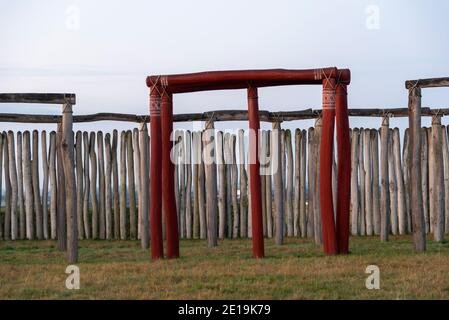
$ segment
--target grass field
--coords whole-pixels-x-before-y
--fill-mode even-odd
[[[411,250],[411,237],[392,237],[389,243],[383,244],[376,238],[351,238],[351,255],[326,257],[310,240],[288,239],[286,245],[279,247],[270,240],[266,241],[266,259],[256,260],[250,258],[251,240],[225,240],[216,248],[207,248],[205,241],[195,240],[181,241],[181,259],[151,262],[148,251],[141,250],[137,241],[81,241],[79,265],[81,277],[81,290],[69,290],[65,288],[65,254],[55,250],[55,243],[51,241],[0,241],[0,299],[228,299],[419,299],[424,298],[449,299],[449,245],[429,242],[427,253],[417,255]],[[365,286],[365,268],[372,263],[380,267],[380,290],[368,290]]]

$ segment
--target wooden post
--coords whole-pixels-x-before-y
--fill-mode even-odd
[[[414,86],[409,89],[409,103],[408,101],[409,115],[410,143],[410,159],[411,167],[416,169],[411,171],[410,179],[411,187],[410,202],[411,214],[413,222],[413,228],[414,247],[416,251],[425,251],[426,247],[425,231],[422,198],[421,171],[416,168],[421,168],[421,138],[420,134],[421,126],[421,88]]]
[[[315,228],[314,215],[314,201],[315,179],[315,172],[314,168],[316,163],[314,162],[315,158],[314,145],[315,133],[313,127],[308,128],[308,146],[307,150],[308,156],[308,180],[307,178],[308,184],[307,191],[308,195],[307,212],[307,238],[315,238],[314,232]]]
[[[335,100],[336,116],[336,127],[338,163],[337,184],[336,192],[337,196],[335,209],[337,218],[336,219],[336,235],[338,243],[338,252],[341,254],[345,254],[349,253],[349,220],[350,216],[349,212],[350,198],[350,188],[351,170],[350,163],[348,158],[351,152],[349,123],[347,101],[347,85],[341,82],[337,83]]]
[[[38,131],[33,129],[32,160],[32,175],[34,198],[34,207],[36,218],[36,231],[37,239],[43,239],[43,223],[42,208],[40,198],[39,168],[38,135]]]
[[[192,170],[191,172],[192,167],[191,162],[191,132],[188,130],[186,130],[185,135],[185,165],[186,175],[185,202],[185,206],[186,228],[186,239],[192,239],[193,233],[193,226],[192,205],[191,201],[192,199],[191,195],[192,175]]]
[[[23,134],[23,144],[24,166],[24,173],[25,195],[25,201],[26,223],[26,231],[27,239],[33,240],[35,235],[35,231],[33,221],[33,191],[31,171],[31,160],[30,137],[30,132],[26,130]]]
[[[149,246],[149,159],[148,136],[148,131],[146,123],[142,122],[140,126],[140,180],[142,188],[141,188],[139,196],[140,196],[141,216],[141,247],[146,250]]]
[[[126,196],[126,139],[126,132],[122,130],[120,137],[120,196],[119,194],[120,200],[120,240],[127,240],[127,219]]]
[[[396,176],[395,160],[394,156],[393,133],[393,129],[389,129],[389,133],[388,138],[389,139],[388,144],[389,149],[388,152],[389,156],[388,163],[389,181],[390,199],[390,219],[391,231],[393,235],[398,235],[398,198]]]
[[[58,193],[57,206],[57,247],[59,251],[66,251],[67,247],[67,242],[66,205],[66,197],[65,180],[63,166],[62,161],[62,143],[63,139],[62,124],[58,122],[57,133],[57,176],[58,174],[57,181],[58,185],[57,189]]]
[[[2,133],[4,143],[3,148],[4,146],[4,165],[5,187],[5,204],[4,225],[4,240],[11,240],[11,184],[10,179],[9,160],[9,152],[7,132]]]
[[[112,239],[113,234],[112,205],[112,168],[111,164],[112,160],[111,143],[111,137],[110,133],[106,133],[105,138],[105,188],[105,235],[108,240]]]
[[[49,165],[50,187],[50,227],[51,239],[56,239],[57,235],[57,185],[56,162],[56,132],[51,130],[50,135],[49,158]]]
[[[18,185],[18,196],[19,218],[19,239],[26,239],[26,223],[24,203],[23,184],[23,149],[22,136],[22,132],[18,131],[17,134],[17,163]]]
[[[409,153],[410,155],[409,146],[409,130],[407,127],[404,132],[403,160],[403,176],[404,180],[405,198],[405,221],[406,233],[411,233],[411,222],[410,209],[409,205],[410,201],[409,196],[410,198],[410,158]]]
[[[179,196],[180,200],[179,205],[180,209],[179,210],[179,234],[180,238],[184,239],[186,235],[186,212],[185,208],[186,200],[186,174],[185,170],[186,166],[185,163],[185,132],[181,130],[178,131],[179,155],[179,159],[178,163],[179,171]]]
[[[2,180],[3,176],[2,177],[3,169],[3,135],[0,131],[0,199],[2,199],[2,188],[3,188],[2,184]],[[0,216],[0,239],[3,239],[3,236],[4,228],[2,216]]]
[[[301,130],[297,128],[295,131],[295,137],[294,141],[295,145],[294,152],[294,189],[293,212],[294,219],[293,225],[293,233],[295,237],[301,236],[300,221],[300,173],[301,167],[300,169],[301,157]]]
[[[432,119],[432,160],[430,168],[433,172],[433,182],[431,186],[430,199],[431,203],[433,203],[433,211],[431,211],[431,222],[433,226],[433,231],[434,241],[440,242],[444,240],[444,190],[443,167],[442,140],[441,115],[435,115]]]
[[[199,168],[201,161],[201,153],[197,150],[201,150],[201,132],[192,132],[192,153],[193,161],[192,165],[193,175],[193,203],[194,201],[193,210],[193,238],[198,239],[200,235],[199,212]],[[178,190],[176,183],[177,179],[177,175],[175,171],[175,186],[176,184],[175,190]]]
[[[131,239],[133,240],[137,239],[137,228],[136,205],[136,198],[135,179],[134,174],[135,170],[134,169],[133,148],[132,133],[130,129],[126,133],[127,144],[126,142],[127,166],[128,189],[129,203],[129,224],[130,230],[129,234]]]
[[[9,168],[9,173],[11,184],[11,240],[19,240],[19,222],[17,209],[18,199],[17,192],[18,194],[18,187],[16,163],[15,148],[14,134],[12,131],[8,131],[7,137],[8,141],[8,146]]]
[[[42,198],[42,205],[43,227],[43,233],[44,239],[49,239],[49,235],[48,210],[48,195],[49,171],[47,153],[47,145],[46,141],[47,135],[45,129],[41,133],[41,147],[42,169],[43,175]]]
[[[259,136],[259,145],[258,154],[260,166],[259,174],[261,175],[261,202],[262,214],[263,236],[266,237],[267,235],[267,221],[266,198],[266,185],[264,173],[266,170],[266,163],[267,159],[266,154],[266,137],[267,133],[265,130],[261,130]],[[235,225],[235,219],[234,222]]]
[[[399,129],[394,127],[393,132],[393,143],[394,157],[396,178],[398,199],[398,226],[399,234],[404,235],[406,232],[406,202],[404,180],[403,172],[401,163],[400,142]]]
[[[203,153],[205,165],[205,181],[207,193],[206,198],[207,231],[208,247],[214,247],[218,245],[217,238],[217,205],[216,201],[217,195],[216,167],[215,156],[215,139],[213,119],[212,119],[206,123],[205,130],[203,134],[203,141],[205,144],[204,153]]]
[[[232,192],[231,188],[232,182],[232,178],[231,173],[232,169],[231,146],[231,133],[225,133],[223,141],[224,151],[225,168],[226,182],[225,181],[226,189],[225,193],[226,197],[226,224],[227,238],[232,239],[232,230],[233,232],[232,225],[233,216],[232,209]]]
[[[291,137],[291,132],[288,128],[285,132],[285,140],[286,162],[286,204],[285,209],[286,207],[287,231],[287,236],[292,237],[294,234],[294,230],[293,204],[292,194],[293,192],[293,157]]]
[[[162,98],[162,115],[161,119],[162,123],[161,131],[162,173],[163,178],[162,189],[162,196],[164,203],[164,208],[166,227],[167,250],[166,254],[168,258],[175,258],[179,257],[179,243],[178,224],[174,190],[174,165],[170,155],[173,143],[171,137],[173,130],[173,114],[172,95],[164,91]]]
[[[366,199],[365,195],[366,191],[366,176],[365,169],[364,152],[364,148],[367,148],[364,144],[364,133],[365,129],[361,128],[360,127],[359,146],[359,168],[360,190],[360,209],[359,214],[358,227],[360,235],[365,236],[366,234]]]
[[[313,145],[314,158],[312,160],[315,164],[313,167],[314,191],[313,209],[314,213],[314,236],[315,244],[319,245],[322,244],[322,227],[320,195],[320,184],[321,180],[320,173],[320,164],[321,166],[320,157],[320,150],[322,131],[322,117],[316,119],[314,132]]]
[[[265,192],[266,210],[267,220],[266,218],[267,226],[267,237],[272,239],[273,235],[273,228],[272,205],[272,170],[273,160],[271,152],[271,130],[266,131],[265,141],[266,145],[265,150],[266,148],[266,158],[269,159],[268,162],[264,178],[265,180]],[[242,217],[242,213],[240,216]]]
[[[300,166],[301,164],[300,179],[300,213],[299,211],[300,217],[300,226],[301,236],[305,238],[307,235],[308,223],[306,205],[306,166],[307,156],[306,152],[307,148],[307,134],[306,130],[302,130],[301,135],[301,161]]]
[[[320,149],[320,160],[319,164],[320,176],[320,198],[321,212],[322,230],[323,248],[325,254],[334,254],[338,253],[338,246],[336,236],[332,191],[332,171],[334,132],[335,104],[335,79],[327,79],[323,81],[323,95],[322,128]]]
[[[284,219],[284,204],[283,195],[284,191],[283,186],[282,172],[281,149],[281,129],[280,122],[273,122],[273,125],[271,133],[271,140],[272,168],[273,175],[274,193],[275,220],[275,241],[277,245],[282,245],[284,241],[283,231]]]
[[[366,231],[366,235],[373,236],[373,227],[372,220],[373,222],[372,205],[372,176],[371,157],[370,134],[371,134],[370,129],[365,129],[363,137],[364,141],[364,159],[365,181],[365,213]]]
[[[132,138],[133,144],[133,149],[134,155],[133,153],[134,165],[134,173],[136,189],[137,207],[137,239],[141,240],[141,225],[140,221],[142,220],[141,215],[142,214],[140,202],[141,198],[141,187],[142,187],[140,179],[140,151],[139,134],[139,130],[135,127],[132,132],[133,140]]]
[[[90,132],[90,144],[89,142],[90,149],[90,163],[91,167],[90,188],[90,194],[92,209],[92,239],[98,239],[98,232],[99,230],[98,225],[99,221],[98,216],[97,188],[97,159],[95,149],[96,140],[95,137],[95,132]]]
[[[429,230],[433,235],[434,231],[434,226],[435,202],[434,204],[435,196],[435,188],[434,190],[435,183],[435,179],[434,175],[435,171],[433,168],[435,161],[435,156],[433,148],[434,148],[434,143],[433,139],[434,139],[435,130],[430,126],[428,134],[429,156],[429,226]]]
[[[77,210],[77,217],[78,239],[84,239],[84,233],[83,210],[83,174],[82,151],[82,132],[77,130],[76,134],[75,151],[76,157],[75,155],[76,161],[76,182],[77,189],[76,187]],[[51,152],[51,145],[50,150]]]
[[[90,239],[92,237],[91,220],[89,212],[89,208],[90,186],[90,181],[89,158],[89,136],[88,132],[84,131],[83,134],[83,138],[84,154],[83,158],[84,180],[83,206],[83,215],[85,234],[86,239]]]
[[[444,168],[445,180],[445,203],[447,203],[448,204],[445,208],[445,233],[447,234],[449,233],[449,153],[447,153],[447,158],[448,162],[446,171],[446,167]],[[449,146],[449,126],[446,126],[445,131],[445,136],[446,142],[445,153],[448,150]],[[448,181],[448,186],[446,189],[446,181]]]
[[[151,255],[152,259],[158,259],[163,258],[162,227],[162,172],[161,168],[162,158],[161,105],[161,97],[159,89],[157,87],[153,87],[150,92],[150,121],[151,149],[150,154],[151,158],[150,169],[150,196],[151,200],[150,209],[150,213]]]
[[[113,216],[114,224],[114,239],[120,239],[120,212],[119,189],[119,185],[118,162],[118,157],[117,153],[118,145],[118,131],[113,129],[112,140],[112,148],[111,152],[112,168],[113,195],[113,208],[114,212]]]
[[[104,155],[104,140],[102,131],[97,131],[97,139],[98,161],[98,181],[99,205],[98,218],[99,228],[99,239],[105,239],[106,232],[105,213],[105,178]]]
[[[359,146],[359,129],[355,127],[352,131],[351,148],[351,184],[351,234],[354,236],[359,235],[358,221],[359,219],[359,189],[358,184]]]
[[[379,236],[380,232],[380,208],[379,185],[379,163],[378,140],[378,133],[376,129],[371,129],[371,155],[372,161],[371,159],[372,165],[372,206],[373,220],[374,234]]]
[[[240,218],[239,208],[239,204],[237,196],[238,180],[238,170],[236,156],[236,135],[231,135],[229,142],[230,151],[231,169],[231,196],[232,200],[233,218],[233,232],[232,234],[233,238],[238,238],[239,234],[240,225],[239,216]]]
[[[206,198],[205,189],[205,168],[203,156],[203,147],[202,138],[203,132],[199,132],[199,142],[198,149],[200,161],[198,168],[199,172],[199,183],[198,181],[199,187],[198,191],[199,211],[200,235],[200,239],[206,239],[207,233],[206,219],[205,196]]]
[[[226,166],[224,162],[223,132],[218,130],[216,138],[217,142],[216,157],[217,161],[218,183],[218,208],[219,222],[218,235],[219,239],[224,239],[226,232]]]
[[[421,152],[421,165],[422,187],[423,210],[425,230],[426,235],[429,231],[429,186],[428,181],[429,176],[428,155],[428,145],[427,128],[421,128],[421,145],[422,143]]]
[[[252,87],[250,86],[247,91],[248,95],[248,113],[250,136],[249,142],[250,172],[251,196],[252,222],[253,258],[264,258],[264,252],[263,225],[262,216],[261,189],[261,182],[259,168],[260,167],[258,158],[259,128],[260,127],[259,118],[258,98],[257,87]]]
[[[240,180],[239,178],[240,184],[240,222],[241,220],[240,237],[242,238],[246,238],[248,234],[248,195],[247,197],[248,186],[247,175],[245,165],[245,155],[244,136],[244,132],[241,128],[238,132],[239,150],[239,162],[240,166],[239,168]]]
[[[445,231],[443,232],[447,233],[448,228],[447,223],[447,218],[449,211],[449,154],[447,136],[446,126],[442,126],[442,148],[443,166],[444,188],[444,208],[443,212],[445,216],[443,219],[444,219],[444,227]]]
[[[380,209],[381,213],[380,232],[380,237],[382,242],[388,241],[389,234],[390,230],[390,203],[389,180],[389,169],[388,165],[389,151],[389,117],[385,116],[382,120],[382,125],[380,130],[381,148],[380,162],[381,190],[381,205]]]
[[[61,143],[62,151],[62,158],[65,180],[65,186],[67,198],[66,197],[67,231],[67,257],[68,263],[76,263],[78,259],[78,251],[77,218],[76,188],[75,171],[73,131],[73,126],[72,105],[68,103],[63,105],[62,118],[62,139]]]

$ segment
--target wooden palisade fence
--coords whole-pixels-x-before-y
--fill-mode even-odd
[[[2,132],[0,136],[0,191],[3,197],[0,219],[0,238],[6,240],[29,239],[58,239],[58,247],[63,250],[68,249],[70,261],[76,261],[76,239],[140,239],[143,248],[148,248],[151,235],[149,225],[149,188],[150,136],[147,126],[148,116],[105,114],[73,116],[73,123],[106,120],[128,121],[140,123],[138,128],[120,132],[91,132],[71,131],[71,119],[64,120],[71,111],[71,104],[65,104],[62,125],[52,131]],[[441,116],[449,113],[447,109],[435,110],[421,108],[421,115],[432,116],[432,128],[411,127],[402,138],[398,128],[390,128],[388,118],[394,116],[407,116],[407,109],[349,109],[350,116],[380,117],[379,128],[352,128],[351,133],[351,202],[350,230],[353,236],[380,236],[381,241],[388,241],[388,234],[406,234],[412,231],[415,195],[409,186],[416,182],[413,136],[419,135],[421,140],[419,172],[421,176],[420,189],[424,212],[424,229],[433,235],[436,241],[442,241],[449,228],[449,127],[441,126]],[[180,239],[207,239],[208,232],[216,232],[218,239],[250,237],[252,225],[249,201],[247,139],[243,130],[224,132],[215,129],[216,165],[210,165],[204,158],[205,142],[209,139],[207,131],[174,130],[175,144],[174,153],[175,191]],[[284,236],[310,238],[318,244],[322,242],[319,200],[319,181],[318,177],[321,124],[320,112],[314,109],[296,112],[260,113],[261,120],[273,122],[273,129],[280,129],[283,121],[317,118],[315,126],[306,130],[262,130],[259,136],[259,157],[266,174],[261,178],[263,224],[264,236],[282,244]],[[216,121],[247,120],[247,111],[216,111],[203,114],[175,115],[173,121],[207,120],[207,129],[213,128]],[[60,123],[60,116],[0,114],[0,122]],[[66,203],[67,215],[60,214],[61,203]],[[280,170],[274,170],[271,166],[275,157]],[[61,183],[67,187],[57,192]]]

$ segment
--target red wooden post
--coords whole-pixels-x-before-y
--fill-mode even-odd
[[[333,153],[334,131],[335,105],[335,79],[331,78],[327,78],[323,80],[323,99],[322,122],[322,134],[320,150],[320,200],[321,208],[322,230],[323,246],[325,254],[337,254],[338,250],[335,231],[334,213],[332,191],[332,175]]]
[[[347,84],[339,81],[336,88],[336,100],[335,104],[336,110],[336,123],[337,127],[336,131],[338,148],[338,175],[337,188],[338,192],[337,197],[337,208],[336,212],[337,220],[336,230],[338,245],[338,252],[341,254],[347,254],[349,251],[349,213],[350,191],[351,169],[351,165],[349,160],[351,152],[349,133],[349,125],[347,99]]]
[[[151,242],[151,257],[154,259],[158,259],[163,258],[162,227],[162,196],[161,187],[162,183],[161,166],[161,100],[159,89],[155,86],[151,88],[150,97],[150,119],[151,153],[150,172],[151,176],[150,189],[150,216]]]
[[[248,116],[250,133],[249,146],[250,185],[251,191],[252,226],[253,256],[255,258],[264,258],[264,249],[263,228],[261,194],[260,164],[258,157],[258,140],[260,124],[259,116],[257,87],[248,87]]]
[[[164,211],[166,220],[166,239],[167,243],[166,248],[166,256],[169,258],[175,258],[179,257],[179,245],[178,226],[174,188],[174,165],[170,156],[172,147],[171,136],[173,129],[173,113],[172,94],[164,91],[162,95],[162,147],[162,192]]]

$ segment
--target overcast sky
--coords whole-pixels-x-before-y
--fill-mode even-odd
[[[103,112],[148,113],[148,90],[144,82],[147,75],[192,72],[212,70],[286,68],[299,69],[332,66],[352,69],[352,81],[349,91],[349,107],[405,107],[407,103],[407,92],[404,87],[404,80],[419,78],[449,76],[449,19],[449,2],[441,0],[426,1],[412,0],[266,1],[147,1],[80,0],[64,1],[38,0],[0,0],[0,92],[72,92],[77,94],[76,114]],[[320,107],[321,100],[320,87],[293,87],[260,88],[260,108],[276,111]],[[246,109],[246,92],[242,90],[175,95],[175,113],[199,112],[216,109]],[[435,107],[449,107],[449,89],[428,89],[423,92],[423,105]],[[1,112],[60,113],[59,108],[44,106],[3,104]],[[134,124],[113,124],[108,122],[79,126],[75,128],[127,128]],[[351,119],[351,125],[379,126],[380,120]],[[3,130],[11,128],[21,129],[25,126],[14,124],[2,124]],[[310,126],[310,120],[291,124],[297,127]],[[399,120],[394,120],[391,125],[403,125]]]

